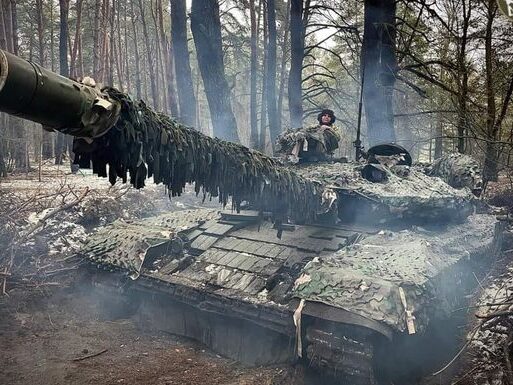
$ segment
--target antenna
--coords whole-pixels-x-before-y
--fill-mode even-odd
[[[356,150],[356,161],[359,161],[362,156],[363,150],[361,139],[361,125],[363,98],[363,90],[365,78],[365,68],[363,60],[363,54],[362,56],[362,72],[360,92],[359,102],[358,109],[358,117],[357,126],[356,139],[353,143]]]

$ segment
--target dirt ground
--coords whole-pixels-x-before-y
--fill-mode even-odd
[[[0,297],[0,383],[12,385],[30,384],[37,385],[92,384],[96,385],[119,384],[193,385],[200,384],[226,385],[245,384],[300,384],[301,369],[280,367],[276,368],[244,368],[234,362],[221,357],[194,342],[164,333],[140,331],[131,319],[108,320],[100,312],[95,299],[83,292],[67,288],[39,291],[11,290],[8,297]],[[102,352],[97,356],[84,358]]]

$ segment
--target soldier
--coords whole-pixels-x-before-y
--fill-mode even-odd
[[[280,148],[279,152],[285,153],[302,162],[313,162],[325,160],[339,147],[338,143],[341,138],[339,130],[333,125],[336,120],[333,110],[327,109],[323,109],[317,116],[319,124],[315,126],[296,130],[289,130],[278,138],[278,143]]]

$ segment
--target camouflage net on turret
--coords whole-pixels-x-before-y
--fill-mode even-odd
[[[288,215],[296,219],[307,220],[312,219],[320,208],[322,187],[319,183],[309,181],[278,165],[274,160],[263,154],[238,144],[211,138],[191,128],[182,125],[170,117],[152,110],[141,101],[137,102],[132,101],[129,96],[113,88],[107,88],[102,90],[122,105],[119,119],[106,135],[95,140],[88,150],[75,149],[79,157],[90,156],[93,166],[93,172],[103,177],[108,177],[113,185],[119,177],[126,183],[129,174],[131,184],[137,188],[144,187],[146,178],[153,177],[154,183],[163,183],[168,187],[170,196],[181,195],[187,183],[194,183],[196,193],[202,193],[206,196],[216,197],[225,206],[231,196],[233,208],[238,209],[242,201],[248,200],[258,209],[271,211],[280,217]]]

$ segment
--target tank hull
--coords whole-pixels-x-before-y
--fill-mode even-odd
[[[432,368],[441,364],[451,351],[429,350],[430,342],[456,335],[466,320],[453,310],[468,305],[468,298],[478,283],[475,277],[486,271],[495,258],[501,238],[493,232],[493,216],[470,217],[467,223],[455,225],[441,232],[401,231],[384,242],[380,231],[348,226],[329,227],[316,225],[296,226],[278,239],[271,223],[259,221],[255,213],[228,213],[219,215],[211,211],[185,211],[135,223],[114,225],[95,236],[84,250],[84,256],[103,270],[93,270],[92,278],[98,294],[125,298],[114,303],[125,303],[143,327],[150,327],[195,339],[217,352],[248,366],[300,363],[337,383],[368,384],[390,383],[411,384],[412,375],[429,371],[427,356],[418,353],[425,351],[438,362],[428,361]],[[405,262],[400,253],[412,241],[414,253]],[[415,315],[414,330],[409,330],[408,309]],[[407,303],[404,308],[398,295],[399,287],[404,291]],[[379,260],[385,256],[388,261],[386,268],[379,268]],[[396,265],[404,270],[389,274]],[[163,230],[181,228],[174,234]]]
[[[305,325],[302,335],[305,346],[304,357],[298,357],[297,352],[296,330],[292,320],[293,311],[274,309],[264,306],[250,306],[243,302],[219,299],[208,293],[162,283],[154,279],[141,277],[135,281],[127,281],[125,275],[91,270],[90,275],[93,292],[104,308],[108,308],[113,318],[131,316],[141,330],[160,331],[193,339],[220,354],[249,367],[289,365],[299,363],[304,365],[313,377],[324,383],[366,385],[374,385],[379,383],[374,374],[374,351],[376,342],[387,344],[384,338],[379,338],[375,331],[354,325],[336,323],[305,315],[302,320]]]

